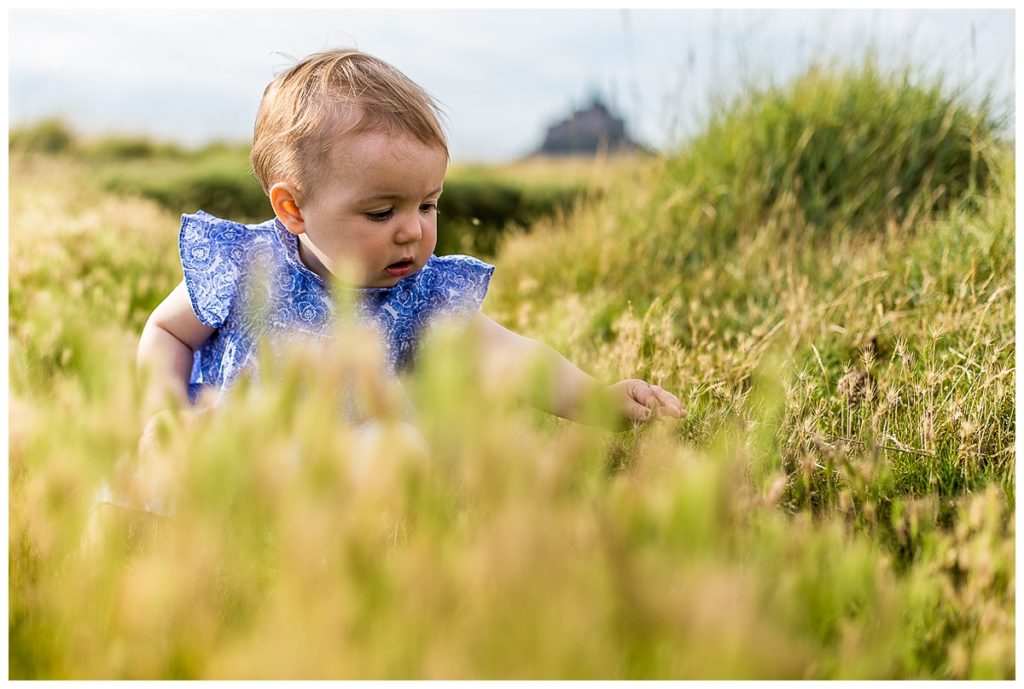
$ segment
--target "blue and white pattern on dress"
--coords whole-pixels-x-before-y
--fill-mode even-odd
[[[217,330],[196,352],[188,390],[193,403],[202,388],[225,389],[254,363],[258,342],[264,337],[300,333],[322,338],[331,337],[334,308],[328,284],[300,261],[297,237],[288,232],[276,218],[260,224],[249,225],[223,220],[200,211],[192,215],[183,215],[179,244],[186,288],[199,321]],[[469,322],[481,307],[494,267],[469,256],[432,256],[422,270],[399,281],[394,287],[356,289],[355,313],[381,333],[386,346],[389,373],[407,371],[414,362],[418,342],[426,328],[442,319]]]

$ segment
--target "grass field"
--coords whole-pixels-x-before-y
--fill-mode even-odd
[[[211,678],[1002,679],[1015,677],[1015,377],[1014,306],[1015,160],[985,104],[968,104],[946,88],[866,65],[846,71],[817,69],[780,88],[749,92],[713,115],[704,132],[672,155],[595,166],[530,161],[497,169],[461,168],[452,175],[480,199],[490,184],[554,195],[560,188],[583,189],[528,222],[507,221],[491,236],[497,268],[484,311],[514,330],[545,341],[600,378],[645,377],[680,394],[689,417],[614,434],[544,416],[517,401],[545,391],[543,370],[512,380],[480,376],[465,335],[444,332],[426,344],[417,371],[399,384],[374,374],[377,351],[365,337],[343,330],[331,351],[296,349],[268,365],[260,388],[243,384],[215,411],[169,423],[151,456],[135,454],[142,422],[132,364],[138,334],[150,310],[179,280],[176,212],[146,192],[142,171],[173,170],[186,189],[190,164],[205,172],[243,156],[224,149],[188,154],[154,145],[129,155],[115,146],[12,136],[10,206],[9,664],[11,678]],[[95,491],[106,478],[128,496],[172,496],[173,519],[109,509],[102,522],[89,522]],[[355,425],[336,410],[353,397],[366,423]],[[417,412],[412,426],[402,415],[406,396]]]

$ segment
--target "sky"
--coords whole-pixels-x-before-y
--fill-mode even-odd
[[[439,100],[445,109],[453,161],[499,162],[517,159],[540,146],[546,127],[588,103],[592,93],[599,92],[626,121],[631,135],[654,148],[670,148],[698,130],[714,98],[728,98],[750,83],[783,83],[817,61],[857,62],[871,46],[887,65],[912,64],[924,74],[941,73],[976,96],[992,92],[1013,120],[1015,18],[1012,10],[772,10],[622,9],[430,10],[109,10],[24,10],[9,13],[9,122],[14,126],[57,115],[83,135],[138,134],[194,146],[215,140],[248,141],[262,90],[275,74],[307,54],[327,48],[353,46],[379,56],[399,68]]]

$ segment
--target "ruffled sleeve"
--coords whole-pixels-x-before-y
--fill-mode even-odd
[[[194,311],[201,322],[211,327],[220,328],[227,318],[238,296],[246,258],[245,241],[251,234],[245,225],[216,218],[202,211],[192,215],[183,215],[179,241],[179,248],[186,285]]]
[[[460,255],[433,257],[423,271],[419,286],[429,304],[428,311],[436,318],[454,319],[460,321],[470,321],[480,309],[486,295],[490,280],[494,271],[494,266],[472,257]]]

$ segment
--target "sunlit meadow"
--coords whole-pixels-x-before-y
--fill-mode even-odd
[[[498,266],[484,310],[512,329],[547,342],[599,378],[642,376],[680,394],[690,416],[615,433],[544,416],[524,402],[549,393],[544,371],[481,370],[469,337],[441,329],[425,344],[416,372],[400,382],[378,375],[380,353],[370,337],[340,323],[335,347],[266,348],[260,384],[244,382],[210,412],[168,421],[151,453],[137,453],[142,420],[133,362],[137,337],[149,312],[181,278],[176,251],[180,187],[138,182],[140,168],[208,171],[245,158],[219,149],[196,154],[108,141],[90,144],[45,127],[11,136],[9,658],[11,678],[605,678],[724,679],[1011,678],[1015,676],[1014,158],[986,104],[969,104],[948,87],[866,64],[855,69],[816,69],[779,88],[754,89],[712,114],[704,132],[672,154],[615,163],[541,162],[455,172],[465,180],[580,192],[538,205],[534,219],[506,219],[489,258]],[[103,483],[138,504],[158,495],[174,503],[173,518],[94,504]],[[233,203],[252,182],[243,168],[214,175]],[[467,190],[467,218],[484,214]]]

